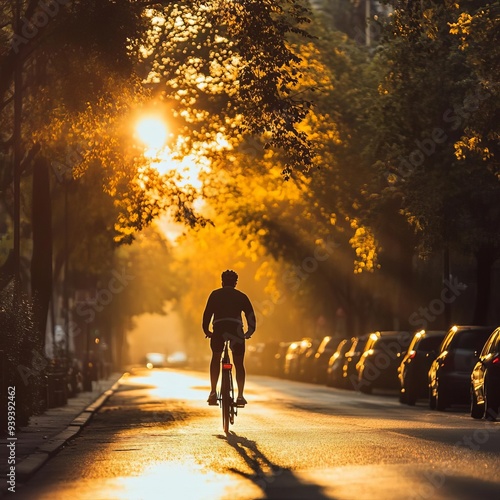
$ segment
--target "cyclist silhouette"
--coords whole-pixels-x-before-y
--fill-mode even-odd
[[[210,365],[210,371],[211,391],[207,400],[209,405],[217,405],[217,398],[216,389],[220,371],[220,362],[225,340],[229,340],[236,372],[236,380],[238,388],[238,395],[236,405],[243,406],[247,403],[244,397],[245,373],[244,363],[245,345],[245,339],[250,339],[256,328],[256,319],[252,305],[247,295],[235,289],[238,278],[237,273],[231,270],[226,270],[221,274],[222,287],[211,292],[203,314],[202,328],[206,336],[210,338],[210,344],[212,351],[212,357]],[[242,313],[244,313],[249,330],[244,334],[243,329]],[[208,328],[212,320],[212,331]]]

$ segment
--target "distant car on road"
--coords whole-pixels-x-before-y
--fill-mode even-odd
[[[183,351],[176,351],[171,354],[167,356],[166,362],[167,366],[172,367],[183,367],[187,365],[188,359],[187,354]]]
[[[294,379],[298,379],[300,374],[301,362],[301,357],[307,350],[311,348],[312,344],[312,338],[303,338],[302,340],[296,341],[290,344],[286,352],[285,358],[284,373],[285,377]]]
[[[486,342],[480,354],[471,376],[471,417],[479,419],[485,417],[489,420],[496,420],[498,417],[498,413],[500,402],[500,326],[491,335]]]
[[[345,357],[352,344],[352,339],[342,339],[338,344],[334,353],[330,356],[326,370],[326,385],[330,387],[344,387],[343,368],[345,361]]]
[[[297,378],[302,381],[313,382],[313,372],[315,357],[315,355],[320,344],[320,340],[316,339],[310,339],[310,344],[299,352],[298,357],[298,369]]]
[[[321,342],[314,356],[314,359],[312,365],[312,381],[321,384],[325,384],[327,377],[327,369],[329,361],[341,339],[337,336],[325,336]]]
[[[274,372],[276,376],[282,377],[286,376],[285,370],[286,366],[286,355],[290,346],[293,342],[280,342],[276,351],[274,355]]]
[[[342,380],[341,387],[347,389],[354,390],[357,385],[358,376],[356,367],[368,339],[367,335],[351,337],[350,346],[344,356],[344,364],[342,368]]]
[[[150,352],[145,355],[145,364],[148,369],[151,369],[159,367],[165,367],[167,364],[167,358],[165,354],[156,352]]]
[[[441,344],[437,357],[432,363],[429,372],[429,405],[431,409],[444,410],[452,404],[465,404],[470,401],[470,388],[472,371],[477,360],[477,356],[484,346],[494,329],[493,327],[473,326],[453,326],[447,333],[445,338]]]
[[[411,340],[411,333],[404,331],[378,331],[370,334],[360,359],[356,366],[358,374],[358,384],[356,388],[361,392],[366,393],[371,393],[374,388],[393,389],[398,389],[398,377],[397,370],[403,356]]]
[[[431,331],[421,330],[415,333],[406,353],[402,360],[398,370],[398,376],[400,383],[400,402],[409,405],[414,405],[418,398],[428,398],[428,373],[432,362],[436,357],[441,343],[446,335],[446,331]]]

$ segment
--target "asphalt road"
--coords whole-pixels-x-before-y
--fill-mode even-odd
[[[401,406],[394,396],[361,394],[314,385],[264,377],[251,376],[246,389],[247,407],[241,410],[228,437],[222,431],[219,407],[208,407],[205,401],[209,391],[206,374],[171,370],[137,370],[122,380],[119,390],[111,397],[81,434],[17,491],[17,497],[29,499],[121,499],[179,499],[186,500],[253,499],[500,499],[500,422],[475,421],[462,409],[446,412],[429,411],[424,404],[411,407]]]

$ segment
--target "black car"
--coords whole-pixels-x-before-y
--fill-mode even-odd
[[[370,393],[374,388],[391,389],[398,389],[398,377],[397,370],[402,358],[406,351],[412,337],[409,332],[401,331],[378,331],[370,334],[361,357],[356,366],[358,374],[358,380],[356,389],[364,393]]]
[[[441,343],[446,335],[446,331],[431,331],[421,330],[416,332],[398,369],[398,376],[400,383],[400,402],[405,404],[414,405],[419,398],[428,398],[428,372],[432,362],[436,357]]]
[[[366,344],[368,336],[356,336],[351,339],[350,345],[344,357],[344,363],[342,369],[342,382],[341,387],[352,390],[357,386],[358,375],[357,374],[356,366],[360,358]]]
[[[431,365],[429,372],[429,405],[431,409],[444,410],[452,404],[468,403],[470,399],[470,387],[472,371],[477,360],[477,353],[481,351],[494,329],[493,327],[471,326],[453,326],[447,333],[439,349],[438,355]]]
[[[498,416],[498,412],[500,403],[500,326],[491,335],[486,342],[471,375],[471,416],[478,419],[484,416],[489,420],[496,420]]]
[[[285,372],[286,360],[286,355],[290,346],[294,342],[280,342],[276,351],[274,355],[273,366],[273,371],[275,376],[282,377],[286,376]]]
[[[313,339],[309,338],[303,338],[302,340],[296,341],[291,343],[286,351],[284,369],[284,373],[285,377],[298,380],[300,376],[304,353],[312,347],[313,343]]]
[[[313,382],[313,371],[314,367],[315,355],[317,351],[320,344],[320,340],[316,339],[311,339],[309,346],[300,351],[298,358],[298,372],[297,376],[298,380]]]
[[[343,368],[345,361],[345,357],[352,344],[352,340],[344,339],[339,342],[335,351],[329,358],[327,367],[325,373],[325,382],[328,387],[344,387]]]
[[[338,336],[328,336],[324,337],[317,350],[314,356],[312,371],[312,381],[321,384],[325,384],[327,379],[327,370],[330,359],[334,353],[338,345],[340,340]]]

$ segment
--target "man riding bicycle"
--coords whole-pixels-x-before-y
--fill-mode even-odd
[[[229,340],[236,372],[236,380],[238,388],[237,406],[243,406],[247,403],[244,397],[245,373],[244,363],[245,339],[250,339],[256,328],[256,320],[252,304],[246,295],[235,288],[238,278],[237,273],[231,270],[226,270],[221,275],[222,287],[211,292],[203,314],[202,328],[206,336],[210,338],[210,344],[212,351],[212,356],[210,367],[211,391],[208,398],[208,405],[218,405],[216,389],[220,371],[220,362],[225,340]],[[242,313],[244,313],[249,330],[244,334],[243,329]],[[210,331],[209,326],[212,319],[212,331]]]

